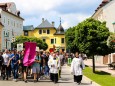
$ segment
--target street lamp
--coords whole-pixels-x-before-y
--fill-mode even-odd
[[[7,38],[5,39],[6,43],[6,50],[7,48],[7,40],[8,42]]]
[[[114,32],[115,34],[115,22],[111,23],[113,24]]]
[[[11,50],[14,50],[14,46],[15,38],[13,37],[11,41]]]

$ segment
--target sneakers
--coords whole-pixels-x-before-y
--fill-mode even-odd
[[[17,82],[17,79],[13,79],[13,81]]]

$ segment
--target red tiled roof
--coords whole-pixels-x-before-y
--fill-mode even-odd
[[[2,10],[10,14],[23,20],[25,20],[23,18],[12,13],[6,10]]]
[[[12,3],[14,2],[10,2],[6,3],[0,3],[0,8],[4,11],[10,14],[23,20],[25,20],[23,18],[18,15],[12,13],[8,11],[9,6],[10,8],[11,3]],[[20,11],[16,11],[19,12],[20,15]]]
[[[96,12],[97,11],[102,7],[107,4],[110,0],[103,0],[101,4],[99,5],[95,11]]]

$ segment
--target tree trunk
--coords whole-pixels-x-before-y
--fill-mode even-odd
[[[95,73],[95,59],[93,54],[92,65],[93,63],[93,73]]]

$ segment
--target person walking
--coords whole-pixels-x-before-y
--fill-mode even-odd
[[[40,72],[40,63],[41,61],[40,52],[36,51],[35,61],[32,66],[32,72],[34,75],[34,82],[38,81],[38,77]],[[36,81],[36,79],[37,79],[37,80]]]
[[[74,76],[74,82],[77,82],[78,85],[81,84],[82,76],[83,75],[82,71],[85,67],[82,59],[79,58],[79,53],[77,51],[75,54],[75,58],[73,58],[71,65],[71,72]]]
[[[10,62],[12,65],[12,69],[14,80],[15,81],[17,81],[18,75],[19,62],[19,55],[18,55],[16,50],[15,49],[12,53],[11,57]]]
[[[55,83],[59,82],[58,81],[58,73],[60,65],[60,63],[58,59],[57,60],[58,56],[57,58],[55,52],[53,55],[53,59],[49,59],[48,64],[48,65],[50,69],[50,79]]]

